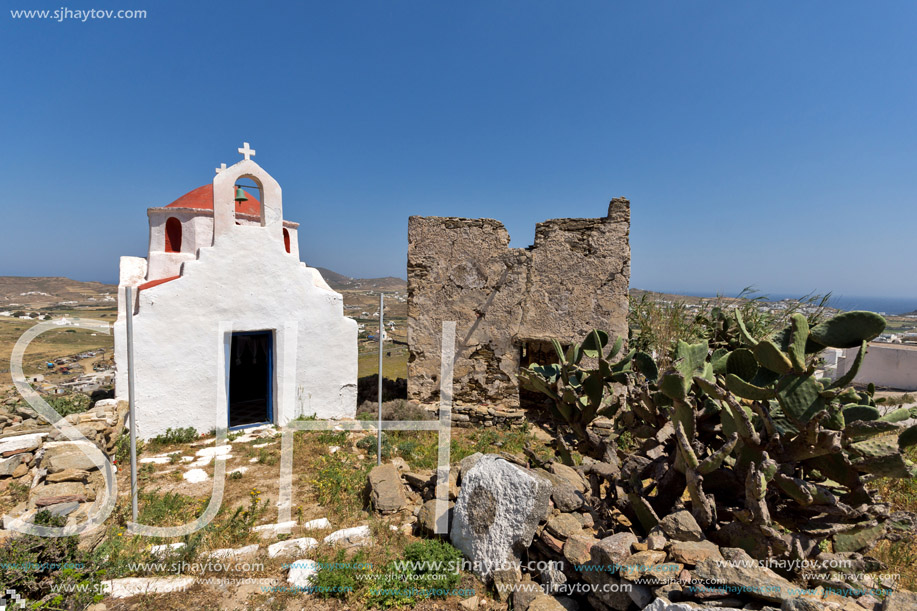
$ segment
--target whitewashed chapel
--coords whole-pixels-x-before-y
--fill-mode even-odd
[[[245,158],[229,168],[222,164],[211,184],[201,186],[164,207],[149,208],[149,257],[121,257],[118,312],[115,328],[116,398],[128,399],[126,317],[133,311],[135,398],[138,437],[149,438],[170,428],[193,427],[199,432],[272,423],[281,425],[303,414],[325,418],[353,417],[356,407],[357,353],[357,322],[344,316],[342,296],[328,286],[318,271],[299,260],[297,223],[283,220],[281,186],[251,158],[255,153],[247,143],[239,151]],[[134,303],[126,304],[125,287],[133,287]]]

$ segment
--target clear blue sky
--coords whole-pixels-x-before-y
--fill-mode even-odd
[[[407,216],[414,214],[497,218],[505,223],[516,247],[530,244],[536,222],[549,218],[601,216],[614,195],[632,199],[632,287],[661,290],[734,293],[750,283],[769,293],[828,291],[849,295],[915,296],[917,209],[917,4],[910,2],[660,2],[420,1],[268,2],[128,0],[79,0],[68,7],[148,9],[147,20],[71,22],[14,20],[4,12],[0,43],[3,60],[1,175],[5,198],[0,236],[0,275],[61,275],[114,282],[119,255],[146,255],[147,207],[163,205],[210,180],[219,162],[234,163],[243,139],[258,151],[256,158],[284,187],[285,216],[300,223],[303,260],[353,276],[405,276]],[[8,9],[59,8],[57,0],[8,0]]]

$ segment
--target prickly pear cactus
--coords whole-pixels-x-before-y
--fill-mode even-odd
[[[871,385],[864,391],[849,387],[867,354],[868,342],[884,331],[885,319],[870,312],[846,312],[812,327],[802,314],[794,314],[786,328],[770,337],[752,338],[738,309],[733,323],[726,324],[723,311],[717,313],[716,335],[732,335],[742,347],[723,348],[722,337],[713,337],[718,349],[711,351],[708,342],[677,342],[670,369],[662,372],[649,354],[631,352],[612,365],[610,358],[622,348],[620,339],[609,355],[603,355],[608,336],[594,331],[585,341],[562,352],[557,345],[558,364],[531,366],[522,377],[553,400],[561,417],[574,424],[588,424],[615,388],[626,393],[626,407],[614,416],[616,427],[626,427],[646,441],[637,445],[655,452],[644,460],[653,465],[653,478],[630,477],[611,486],[616,507],[625,511],[635,523],[649,525],[681,498],[711,538],[721,529],[717,516],[729,516],[768,540],[768,550],[788,549],[783,529],[788,528],[815,540],[833,537],[836,548],[862,549],[883,533],[881,510],[871,514],[874,503],[865,484],[876,477],[916,477],[917,469],[901,452],[917,443],[917,426],[906,427],[904,422],[917,416],[917,409],[902,408],[882,416]],[[814,377],[819,352],[826,347],[860,348],[849,372],[833,382]],[[584,368],[580,362],[583,357],[598,360],[598,368]]]

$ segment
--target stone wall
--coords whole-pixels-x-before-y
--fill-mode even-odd
[[[626,335],[630,265],[629,231],[630,203],[624,198],[611,200],[607,217],[591,219],[556,219],[537,224],[534,244],[527,249],[509,248],[510,236],[502,224],[492,219],[414,216],[409,219],[408,280],[408,397],[421,402],[438,401],[442,321],[457,321],[454,399],[457,403],[498,404],[513,408],[521,405],[516,373],[554,337],[564,342],[579,341],[593,328],[605,329],[612,335]]]
[[[0,524],[0,545],[17,534],[9,528],[15,517],[30,523],[36,513],[44,509],[67,519],[67,526],[82,524],[99,511],[106,498],[104,473],[87,453],[93,445],[110,457],[115,453],[117,442],[124,430],[129,404],[109,399],[98,401],[93,408],[81,413],[67,415],[64,419],[84,436],[86,440],[70,441],[57,426],[50,425],[34,410],[14,397],[0,405],[0,495],[9,490],[14,483],[28,491],[28,496],[2,516]]]

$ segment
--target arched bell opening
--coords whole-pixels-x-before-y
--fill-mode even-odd
[[[168,253],[180,253],[182,248],[182,237],[183,232],[182,223],[177,217],[169,217],[166,222],[165,227],[165,240],[164,251]]]
[[[263,203],[264,199],[264,188],[260,180],[253,176],[249,175],[242,175],[234,182],[233,187],[234,214],[244,214],[248,216],[255,216],[259,218],[262,226],[265,224]]]

